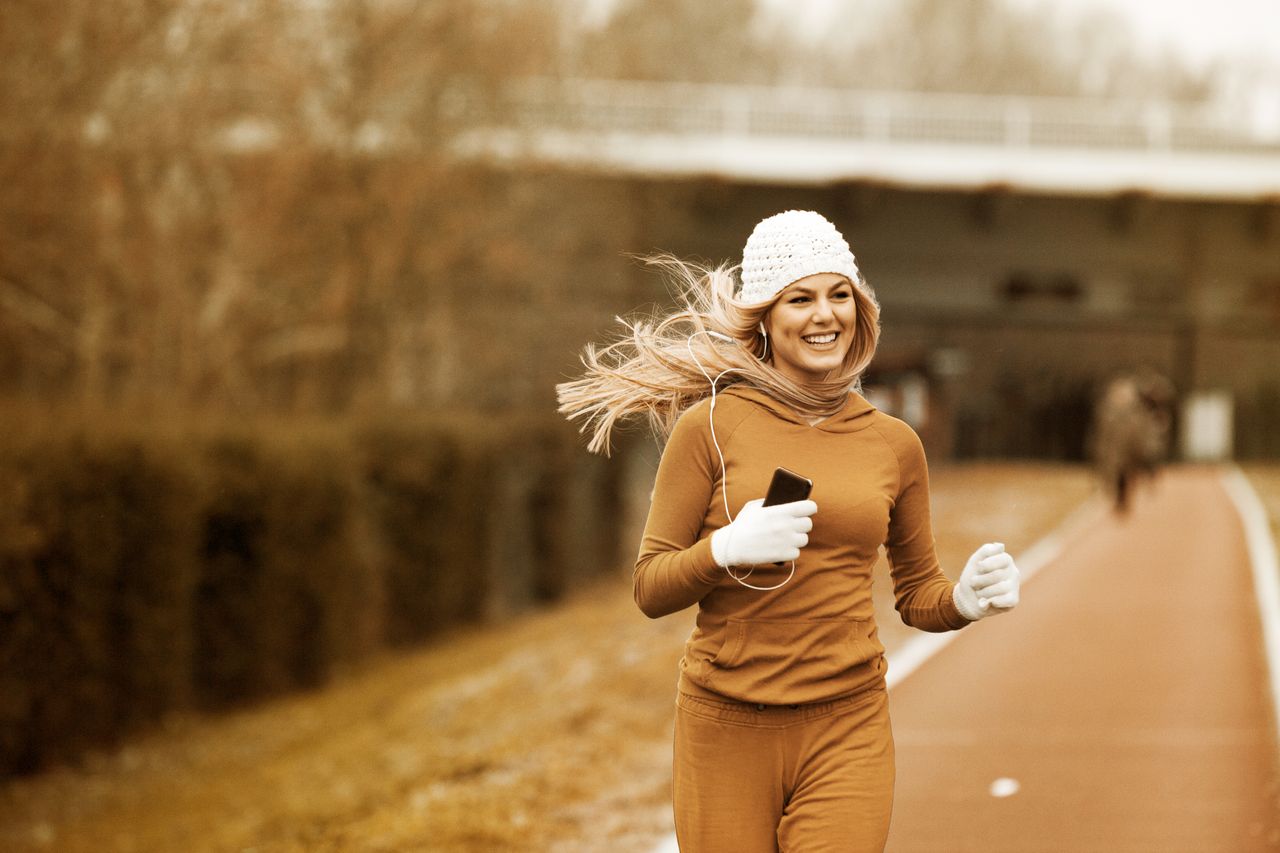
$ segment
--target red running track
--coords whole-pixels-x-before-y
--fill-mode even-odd
[[[889,853],[988,851],[1130,851],[1247,853],[1280,850],[1280,754],[1273,729],[1262,637],[1241,523],[1214,470],[1188,467],[1168,471],[1125,520],[1108,516],[1079,535],[1054,561],[1026,583],[1018,610],[971,626],[894,689],[891,697],[898,775]],[[1001,778],[1016,780],[1016,794],[993,797],[992,783]]]

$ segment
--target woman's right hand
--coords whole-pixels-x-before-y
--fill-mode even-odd
[[[801,550],[808,542],[808,533],[812,528],[811,516],[817,512],[817,505],[811,499],[765,507],[761,498],[744,504],[734,521],[713,533],[711,539],[712,554],[717,564],[723,568],[784,562],[797,559]]]

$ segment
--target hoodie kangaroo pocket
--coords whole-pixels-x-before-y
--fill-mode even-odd
[[[871,638],[872,622],[868,620],[842,619],[812,620],[750,620],[730,619],[727,624],[725,642],[711,662],[715,670],[715,682],[719,686],[732,689],[731,695],[753,695],[768,684],[787,685],[789,694],[794,690],[797,695],[830,693],[830,683],[883,653]]]

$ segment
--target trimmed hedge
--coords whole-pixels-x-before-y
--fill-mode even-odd
[[[121,732],[155,722],[168,709],[188,703],[191,686],[191,651],[186,623],[197,565],[191,560],[193,484],[181,461],[164,446],[148,447],[136,437],[107,441],[77,437],[39,439],[0,461],[0,477],[6,484],[0,544],[0,772],[28,772],[48,761],[68,758]]]
[[[589,457],[568,425],[535,417],[493,420],[444,417],[401,422],[154,430],[141,426],[65,425],[12,435],[0,451],[0,775],[33,772],[152,725],[174,710],[220,708],[322,683],[383,649],[419,643],[448,625],[498,618],[559,597],[578,580],[618,566],[624,464]]]
[[[485,458],[494,451],[489,441],[477,442],[462,429],[434,424],[419,430],[381,425],[361,430],[356,440],[365,468],[365,500],[372,529],[366,540],[379,550],[371,559],[381,566],[386,600],[386,640],[394,646],[419,642],[445,625],[482,618],[489,593],[487,579],[477,571],[483,555],[484,511],[490,501]]]
[[[217,439],[205,452],[206,499],[200,512],[199,575],[193,605],[195,683],[201,705],[210,707],[291,689],[321,685],[341,664],[362,658],[377,647],[380,627],[378,582],[375,563],[360,559],[353,533],[355,513],[360,510],[352,490],[359,473],[348,466],[347,455],[329,442],[311,442],[284,447],[244,435]]]

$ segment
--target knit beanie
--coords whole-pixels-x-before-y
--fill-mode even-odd
[[[856,262],[847,242],[833,224],[820,214],[812,211],[789,210],[764,219],[757,224],[748,239],[743,254],[739,300],[749,304],[762,303],[772,298],[788,285],[802,278],[819,273],[836,273],[844,276],[857,286],[859,278]]]

